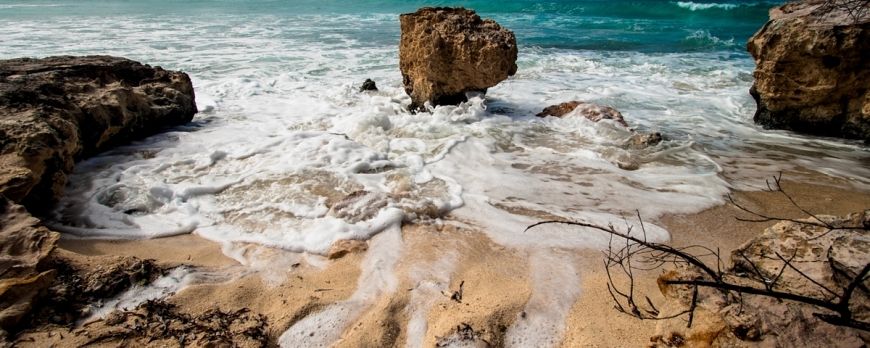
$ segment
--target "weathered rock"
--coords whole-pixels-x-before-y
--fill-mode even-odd
[[[103,56],[71,57],[66,56],[40,59],[25,58],[0,61],[0,193],[13,201],[22,203],[31,211],[46,210],[61,193],[66,181],[66,175],[72,171],[75,161],[115,145],[152,134],[166,127],[189,122],[197,110],[191,81],[186,74],[148,66],[123,58]]]
[[[748,42],[748,49],[756,61],[755,81],[750,92],[758,104],[754,121],[768,128],[786,129],[813,134],[870,140],[870,11],[865,11],[862,17],[854,17],[838,6],[832,6],[832,1],[811,0],[787,4],[771,10],[770,19]]]
[[[367,91],[378,91],[378,89],[375,82],[374,81],[370,79],[366,79],[359,89],[360,92]]]
[[[624,119],[621,113],[612,107],[577,101],[571,101],[554,105],[547,107],[535,116],[540,117],[552,116],[557,117],[564,117],[570,114],[582,116],[594,122],[605,120],[612,120],[618,124],[628,128],[628,124]]]
[[[763,278],[768,280],[777,279],[773,290],[821,299],[831,298],[831,294],[821,286],[841,294],[846,285],[870,260],[870,230],[845,228],[862,227],[870,214],[870,210],[840,218],[825,215],[818,217],[838,228],[830,231],[826,228],[788,221],[778,223],[732,252],[732,265],[724,275],[729,282],[763,289]],[[722,292],[708,288],[698,288],[698,309],[695,313],[693,327],[687,329],[684,322],[661,322],[656,332],[662,335],[676,332],[685,339],[687,346],[753,346],[764,347],[800,345],[810,347],[863,347],[870,336],[864,331],[830,324],[819,319],[816,314],[831,314],[828,310],[802,303],[763,296],[745,294],[738,300],[724,298]],[[665,297],[674,300],[661,306],[661,313],[675,313],[687,308],[693,295],[691,286],[665,285],[666,280],[689,280],[701,275],[696,271],[685,267],[665,274],[658,281]],[[865,280],[863,286],[854,292],[850,305],[855,320],[866,322],[870,319],[870,301],[866,290],[870,280]],[[778,255],[786,259],[804,275],[785,265]]]
[[[416,12],[400,15],[401,37],[399,51],[400,64],[405,90],[412,100],[411,109],[420,109],[427,101],[434,105],[455,104],[466,100],[466,92],[483,92],[516,73],[517,46],[514,34],[490,19],[481,19],[474,11],[461,8],[427,8],[420,9]]]
[[[55,248],[59,235],[41,226],[38,219],[31,216],[24,207],[13,203],[0,196],[0,342],[6,333],[14,330],[22,318],[29,313],[33,305],[34,297],[49,286],[54,279],[56,272],[52,270],[40,270],[41,266],[49,255]]]

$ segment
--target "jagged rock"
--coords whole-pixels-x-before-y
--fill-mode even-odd
[[[758,104],[754,121],[768,128],[786,129],[813,134],[870,140],[870,41],[870,11],[864,11],[861,17],[852,16],[837,3],[861,3],[857,1],[830,1],[812,0],[787,4],[771,10],[770,19],[748,42],[748,49],[756,62],[755,81],[750,92]]]
[[[375,82],[374,81],[370,79],[366,79],[359,89],[360,92],[367,91],[378,91],[378,89]]]
[[[420,109],[427,101],[435,105],[456,104],[466,100],[466,92],[483,92],[516,73],[517,46],[514,34],[491,19],[481,19],[474,11],[461,8],[428,8],[420,8],[417,12],[400,15],[401,35],[399,51],[400,64],[405,90],[412,100],[411,109]]]
[[[837,228],[829,231],[827,228],[789,221],[780,222],[735,250],[731,255],[732,265],[724,275],[732,283],[764,289],[759,281],[776,279],[773,290],[821,299],[830,299],[832,295],[821,286],[841,294],[846,285],[870,260],[870,230],[852,228],[864,226],[864,222],[870,215],[870,210],[843,217],[819,216],[819,218]],[[688,329],[682,321],[660,322],[657,331],[660,337],[676,332],[684,338],[687,346],[756,347],[800,346],[813,347],[863,347],[870,336],[867,332],[842,326],[833,325],[819,319],[816,314],[831,314],[828,310],[803,303],[755,295],[743,294],[740,299],[724,297],[722,292],[709,288],[700,287],[698,293],[698,309],[695,313],[692,327]],[[692,287],[664,284],[668,280],[691,280],[701,275],[697,270],[686,267],[664,273],[659,279],[659,286],[666,298],[671,300],[660,307],[662,315],[687,309],[693,295]],[[870,280],[865,279],[864,284],[855,290],[850,306],[855,320],[870,322],[870,299],[866,290]],[[786,259],[804,275],[785,265],[780,256]]]
[[[570,101],[563,103],[554,105],[547,107],[535,116],[540,117],[552,116],[557,117],[563,117],[573,115],[580,115],[594,122],[605,120],[612,120],[618,124],[628,128],[628,124],[624,119],[621,113],[612,107],[599,105],[580,101]]]
[[[30,312],[35,296],[50,285],[57,273],[53,270],[41,270],[40,267],[55,248],[59,235],[41,226],[38,219],[31,216],[24,207],[10,202],[0,195],[0,341],[9,332],[17,327],[21,319]]]
[[[104,56],[73,57],[65,56],[40,59],[25,58],[0,61],[0,193],[13,201],[24,204],[31,212],[47,209],[62,192],[66,181],[66,175],[71,172],[75,161],[121,143],[152,134],[166,127],[189,122],[197,110],[192,85],[187,74],[141,64],[124,58]]]

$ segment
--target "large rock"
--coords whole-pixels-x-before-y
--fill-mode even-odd
[[[163,70],[122,58],[103,56],[72,57],[67,56],[39,59],[24,58],[0,61],[0,193],[13,201],[22,203],[32,211],[47,209],[62,192],[66,181],[66,175],[72,171],[75,161],[114,145],[153,134],[165,127],[189,122],[197,111],[191,81],[186,73]]]
[[[455,104],[466,100],[466,92],[476,91],[483,92],[516,73],[517,46],[514,34],[490,19],[483,20],[473,11],[460,8],[423,8],[414,13],[400,15],[401,29],[401,38],[399,50],[400,67],[406,92],[412,97],[412,109],[420,109],[426,101],[434,105]]]
[[[870,29],[870,11],[865,11],[862,17],[851,16],[843,7],[833,6],[834,2],[814,0],[787,4],[771,10],[770,19],[748,42],[748,49],[756,61],[755,80],[751,92],[757,103],[758,108],[754,118],[756,122],[769,128],[786,129],[813,134],[870,140]]]

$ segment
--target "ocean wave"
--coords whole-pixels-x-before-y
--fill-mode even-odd
[[[50,7],[59,7],[64,5],[58,4],[0,4],[0,9],[4,9],[25,8]]]
[[[732,38],[726,40],[718,37],[712,34],[706,30],[695,30],[688,35],[684,38],[684,42],[694,46],[706,47],[711,46],[734,46],[736,41]]]
[[[746,6],[746,4],[719,3],[699,3],[688,1],[680,1],[675,3],[677,6],[692,11],[707,10],[712,9],[731,10],[741,6]]]

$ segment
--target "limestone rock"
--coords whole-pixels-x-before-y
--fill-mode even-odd
[[[734,251],[731,257],[732,265],[724,275],[729,282],[763,289],[762,279],[777,279],[774,290],[822,299],[832,298],[830,294],[819,285],[836,292],[841,293],[851,277],[858,273],[870,260],[870,231],[863,229],[846,229],[864,226],[864,222],[870,215],[870,210],[844,217],[818,216],[822,220],[838,228],[829,231],[827,228],[789,221],[779,222]],[[687,346],[752,347],[805,346],[810,347],[863,347],[870,337],[867,332],[824,322],[815,315],[831,313],[825,309],[797,302],[762,296],[745,294],[738,300],[725,298],[722,292],[707,288],[698,288],[698,310],[695,314],[692,328],[686,328],[683,321],[661,321],[656,329],[660,337],[675,333],[685,338]],[[659,286],[668,301],[660,307],[662,315],[687,309],[693,295],[691,287],[665,284],[667,280],[689,280],[700,276],[697,270],[682,267],[662,275],[659,279]],[[870,321],[870,299],[866,290],[870,280],[865,280],[861,290],[856,290],[849,305],[855,319],[865,322]],[[784,263],[777,254],[787,259],[814,283],[788,266],[783,271]],[[655,344],[662,348],[668,344]]]
[[[461,8],[435,8],[425,7],[416,12],[400,15],[401,37],[399,51],[400,64],[405,90],[412,100],[411,109],[420,109],[427,101],[434,105],[455,104],[466,100],[465,92],[483,92],[516,73],[517,46],[514,34],[491,19],[481,19],[474,11]]]
[[[771,10],[770,19],[749,41],[747,47],[756,62],[755,81],[750,92],[758,104],[754,121],[768,128],[786,129],[813,134],[870,140],[870,41],[870,10],[859,17],[852,16],[830,1],[811,0],[787,4]]]
[[[41,226],[38,219],[31,216],[22,206],[15,204],[0,196],[0,332],[8,332],[14,330],[24,316],[30,312],[35,296],[50,285],[55,276],[55,270],[41,271],[40,268],[48,256],[55,248],[59,235]]]
[[[559,117],[563,117],[576,114],[584,117],[594,122],[605,120],[612,120],[616,123],[628,129],[628,125],[621,113],[612,107],[579,101],[570,101],[564,103],[553,105],[546,108],[535,116],[542,117],[550,116]]]
[[[192,84],[187,74],[141,64],[127,59],[107,56],[91,56],[81,57],[63,56],[40,59],[24,58],[0,61],[0,193],[13,201],[22,203],[31,211],[45,210],[62,193],[66,180],[66,175],[72,171],[75,161],[121,143],[153,134],[166,127],[189,122],[197,111]]]

